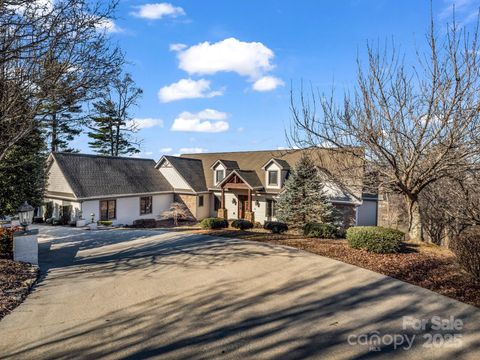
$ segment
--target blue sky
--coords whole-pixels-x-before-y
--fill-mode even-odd
[[[122,48],[131,64],[128,70],[145,93],[132,113],[142,127],[137,136],[143,139],[141,156],[157,159],[163,154],[172,154],[207,151],[230,151],[272,149],[286,146],[284,130],[290,121],[289,100],[290,88],[298,89],[301,81],[310,82],[321,91],[328,91],[334,82],[337,90],[350,89],[354,84],[357,51],[363,49],[367,41],[383,41],[393,38],[408,55],[425,43],[424,34],[428,26],[430,6],[427,0],[347,0],[343,1],[299,0],[230,0],[174,0],[165,2],[122,0],[118,10],[118,17],[109,27],[112,37]],[[458,0],[456,4],[458,20],[466,25],[474,22],[480,0]],[[451,13],[451,1],[433,0],[434,15],[439,24],[445,24]],[[75,143],[83,151],[89,151],[84,136]]]

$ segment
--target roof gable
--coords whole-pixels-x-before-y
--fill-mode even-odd
[[[272,162],[278,165],[280,169],[285,170],[289,170],[290,168],[290,166],[288,162],[282,159],[271,158],[269,161],[262,166],[262,169],[265,170]]]
[[[228,183],[231,178],[237,175],[239,179],[252,190],[257,190],[263,188],[263,186],[255,171],[244,170],[240,170],[236,169],[229,173],[217,186],[220,187]]]
[[[172,187],[159,171],[155,169],[155,162],[150,159],[143,159],[95,155],[72,153],[52,153],[53,160],[57,163],[77,198],[89,198],[116,195],[123,195],[151,193],[173,191]]]
[[[165,155],[157,162],[156,166],[157,170],[166,160],[174,168],[175,168],[180,175],[191,188],[196,192],[203,192],[208,190],[206,184],[205,180],[204,167],[201,160],[183,157]]]

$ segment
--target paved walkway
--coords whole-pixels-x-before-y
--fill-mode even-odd
[[[414,286],[333,260],[284,247],[183,233],[134,230],[119,230],[87,232],[75,228],[41,228],[42,236],[40,247],[42,279],[24,303],[0,322],[0,359],[140,359],[147,358],[178,359],[247,358],[258,359],[271,358],[294,359],[309,358],[332,359],[392,358],[425,359],[478,359],[480,355],[480,310]],[[403,319],[406,315],[409,319],[456,318],[464,323],[462,330],[416,330],[409,326],[403,330]],[[361,334],[376,334],[380,335],[378,347],[363,344],[368,340]],[[442,346],[434,346],[456,333],[463,337]],[[429,348],[428,334],[440,333]],[[408,351],[402,349],[407,343],[415,335],[413,343]],[[395,349],[391,339],[404,342]]]

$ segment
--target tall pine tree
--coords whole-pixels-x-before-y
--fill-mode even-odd
[[[78,81],[78,77],[75,71],[64,71],[68,64],[57,61],[52,55],[45,61],[45,78],[44,82],[40,84],[41,95],[44,100],[42,104],[39,116],[48,146],[49,150],[53,152],[58,151],[71,152],[76,150],[70,147],[70,142],[81,133],[83,125],[85,121],[80,100],[85,98],[85,91],[81,88],[72,88],[71,84]],[[59,77],[54,75],[56,74],[63,74]]]
[[[46,166],[46,154],[44,142],[40,129],[36,128],[28,136],[20,141],[8,151],[7,155],[0,161],[0,215],[13,215],[17,213],[17,209],[24,201],[28,201],[34,207],[40,206],[43,202],[44,193],[47,181]]]
[[[324,188],[324,183],[315,164],[308,155],[303,155],[286,181],[284,190],[279,196],[276,207],[276,215],[279,221],[286,222],[292,228],[301,228],[309,222],[332,223],[335,221],[337,213],[332,205],[328,200]]]
[[[139,142],[133,139],[133,133],[137,131],[137,126],[132,120],[129,114],[129,109],[135,105],[142,93],[141,89],[136,87],[134,82],[130,75],[126,74],[122,79],[118,79],[114,81],[109,91],[102,94],[100,100],[94,103],[95,116],[91,116],[90,132],[87,135],[93,140],[88,143],[94,151],[100,154],[114,156],[133,154],[139,152]]]

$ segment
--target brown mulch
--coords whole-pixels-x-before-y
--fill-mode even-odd
[[[236,238],[289,246],[334,259],[380,273],[430,290],[474,306],[480,307],[480,284],[474,282],[459,266],[455,260],[455,256],[447,249],[435,245],[406,243],[400,253],[392,254],[378,254],[356,249],[350,248],[344,239],[333,240],[306,238],[298,235],[282,234],[272,234],[259,231],[242,231],[226,229],[228,230],[203,230],[199,232],[211,235]]]
[[[22,302],[28,294],[32,285],[34,284],[37,278],[38,270],[37,268],[29,264],[15,262],[12,260],[0,259],[0,320],[4,317]]]

